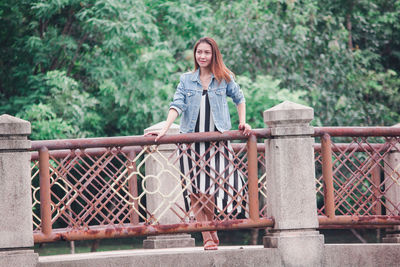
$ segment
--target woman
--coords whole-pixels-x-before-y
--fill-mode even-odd
[[[148,133],[148,135],[157,135],[155,141],[159,140],[168,130],[171,125],[179,115],[182,115],[180,127],[181,133],[217,131],[223,132],[231,129],[231,122],[226,97],[230,96],[237,107],[239,118],[239,128],[246,135],[250,134],[251,128],[246,122],[245,118],[246,112],[244,95],[234,80],[232,72],[223,64],[222,56],[216,43],[212,38],[203,37],[194,45],[194,60],[195,70],[182,75],[168,113],[166,124],[159,133]],[[245,183],[242,176],[238,170],[234,170],[228,159],[233,159],[231,150],[230,142],[220,142],[218,150],[209,141],[190,145],[182,145],[180,149],[180,163],[181,171],[187,178],[182,180],[186,190],[184,192],[186,209],[189,205],[198,221],[208,221],[214,219],[214,209],[224,212],[239,208],[239,212],[244,212],[243,205],[237,202],[244,199],[245,189]],[[202,232],[205,250],[216,250],[219,242],[216,231],[208,232]],[[200,158],[205,151],[214,158],[203,168],[199,167]],[[227,187],[219,182],[224,173],[229,177],[222,177],[224,183],[229,183],[230,193]],[[231,197],[235,194],[238,194],[240,190],[241,197]],[[190,181],[190,186],[186,185],[186,179]]]

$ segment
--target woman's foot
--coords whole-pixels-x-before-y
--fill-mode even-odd
[[[214,239],[207,239],[209,240],[205,240],[204,243],[204,250],[216,250],[218,249],[217,244],[212,240]]]
[[[219,239],[216,231],[210,231],[211,236],[213,240],[216,245],[219,245]]]

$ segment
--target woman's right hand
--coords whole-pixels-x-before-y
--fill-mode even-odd
[[[162,129],[161,131],[157,132],[149,132],[143,135],[146,137],[149,136],[156,136],[155,141],[156,142],[162,137],[166,134],[167,129]]]

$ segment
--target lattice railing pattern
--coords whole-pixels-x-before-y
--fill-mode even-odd
[[[258,186],[259,198],[259,207],[260,217],[267,217],[267,212],[266,207],[267,209],[266,200],[267,202],[266,187],[266,177],[265,156],[265,148],[263,147],[260,149],[258,149],[258,170],[259,176],[258,174],[259,180]]]
[[[210,175],[213,188],[209,193],[214,196],[219,188],[229,196],[226,204],[231,204],[231,208],[221,208],[214,199],[209,206],[218,215],[212,220],[221,221],[242,218],[243,213],[247,217],[249,210],[247,148],[245,143],[234,143],[228,147],[224,141],[214,141],[200,153],[195,153],[189,149],[193,144],[174,144],[127,147],[111,146],[106,148],[65,150],[61,153],[50,151],[50,162],[49,171],[51,195],[51,220],[52,228],[86,229],[93,226],[113,227],[127,225],[146,225],[194,222],[195,211],[191,205],[185,204],[185,191],[193,190],[192,183],[199,173]],[[348,215],[361,217],[377,215],[400,216],[400,161],[392,156],[400,151],[400,137],[332,137],[331,150],[334,197],[334,209],[336,216]],[[39,161],[34,156],[31,164],[32,182],[33,228],[36,233],[42,230],[40,210]],[[266,198],[265,145],[257,144],[259,217],[266,218]],[[315,148],[317,206],[319,215],[326,215],[324,196],[326,190],[322,173],[322,158],[321,149]],[[244,184],[238,188],[230,186],[229,179],[235,176],[235,171],[243,177]],[[188,157],[194,166],[182,172],[179,165],[184,157]],[[216,156],[229,163],[223,169],[214,167]],[[173,222],[166,220],[168,214],[173,214]],[[170,184],[163,184],[165,176],[169,178]]]
[[[322,172],[322,156],[319,150],[314,149],[314,154],[315,161],[316,179],[316,189],[317,207],[317,211],[318,215],[325,215],[324,210],[325,205],[324,204],[324,188]]]
[[[195,219],[193,207],[185,205],[184,196],[185,191],[191,186],[190,180],[200,175],[208,174],[212,177],[211,182],[214,188],[220,188],[228,197],[225,209],[213,201],[211,205],[217,215],[214,220],[240,219],[242,215],[248,216],[247,150],[245,143],[227,146],[225,142],[210,142],[209,148],[201,154],[190,153],[183,147],[190,147],[192,144],[176,144],[143,146],[130,149],[118,147],[103,148],[101,153],[94,153],[89,149],[74,149],[58,153],[50,152],[50,165],[49,170],[51,198],[51,221],[53,229],[63,228],[84,229],[93,226],[114,226],[130,224],[169,224],[164,218],[175,216],[174,222],[189,222]],[[41,231],[39,173],[39,159],[33,159],[31,165],[32,178],[33,228],[35,232]],[[184,156],[192,158],[194,177],[189,172],[181,173],[180,162]],[[240,188],[234,188],[232,183],[227,182],[235,176],[235,171],[243,177],[244,183]],[[260,196],[265,196],[265,171],[259,170],[259,184]],[[225,169],[216,169],[213,163],[216,156],[228,162]],[[263,152],[258,154],[259,166],[265,169],[265,160]],[[260,201],[260,215],[265,216],[265,202]],[[164,179],[168,176],[170,185],[164,183]],[[217,190],[208,193],[212,195],[216,194]]]
[[[51,205],[51,216],[52,224],[56,227],[87,227],[91,225],[97,225],[116,224],[128,222],[130,213],[129,204],[121,198],[126,194],[122,193],[117,194],[113,188],[115,181],[127,168],[130,162],[128,155],[117,148],[109,148],[100,156],[94,156],[84,151],[74,150],[62,157],[58,157],[50,156],[50,167]],[[38,181],[32,182],[34,217],[34,230],[40,230],[40,220],[39,213],[35,211],[40,210],[40,203],[39,188],[34,186],[34,184],[38,185]],[[33,180],[38,180],[38,161],[33,161],[33,170],[32,174]]]
[[[400,211],[400,162],[394,160],[392,156],[395,152],[399,152],[400,146],[400,137],[381,137],[377,138],[369,137],[354,137],[345,139],[346,144],[342,144],[344,138],[333,138],[332,147],[333,177],[334,195],[335,215],[342,215],[365,216],[378,215],[398,216]],[[319,215],[325,215],[323,198],[324,194],[323,187],[323,179],[321,170],[322,166],[322,160],[320,152],[316,151],[316,161],[318,212]]]
[[[40,225],[41,221],[40,214],[40,199],[39,172],[39,160],[35,160],[31,162],[31,181],[32,201],[33,221],[33,229],[35,230],[39,230],[41,229]]]

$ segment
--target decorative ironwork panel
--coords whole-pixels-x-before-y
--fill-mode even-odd
[[[33,223],[33,230],[36,231],[40,231],[41,229],[40,224],[41,226],[40,209],[40,197],[39,176],[39,161],[34,159],[31,163],[31,183],[32,201]]]
[[[259,180],[258,184],[259,198],[259,202],[260,206],[259,211],[260,217],[267,217],[267,203],[266,182],[266,176],[265,155],[265,149],[263,145],[262,149],[258,151],[258,157],[257,155],[258,161],[258,170],[259,176],[258,174]]]
[[[315,172],[316,178],[316,187],[317,207],[317,211],[318,215],[326,215],[324,211],[324,188],[322,172],[322,157],[320,151],[315,149],[314,152],[315,162],[315,166],[316,174]]]
[[[126,147],[113,147],[93,149],[77,149],[58,151],[50,151],[49,168],[50,179],[51,221],[53,229],[70,229],[83,230],[96,226],[113,227],[142,224],[147,225],[168,224],[172,213],[173,223],[194,222],[198,211],[191,202],[203,201],[198,193],[202,192],[212,197],[202,209],[210,209],[215,215],[211,220],[220,221],[247,218],[249,211],[248,201],[247,158],[247,148],[245,143],[231,145],[225,141],[207,142],[208,147],[199,153],[194,149],[195,143],[141,146],[131,150]],[[39,173],[39,160],[33,158],[32,163],[33,228],[35,233],[41,231]],[[265,217],[265,157],[263,152],[258,152],[260,215]],[[209,177],[205,180],[210,184],[205,187],[202,183],[201,177]],[[182,168],[185,160],[191,164],[190,168]],[[170,185],[163,184],[168,177]]]
[[[337,142],[332,142],[332,154],[334,195],[335,215],[366,216],[377,215],[398,216],[400,209],[400,163],[391,158],[394,152],[399,152],[400,146],[400,137],[353,137],[345,139],[346,141],[350,139],[350,143],[338,143],[344,138],[333,138]],[[322,161],[317,151],[316,156],[317,184],[317,194],[323,198],[323,180],[322,175],[319,171]],[[324,205],[319,205],[318,213],[324,216]]]

